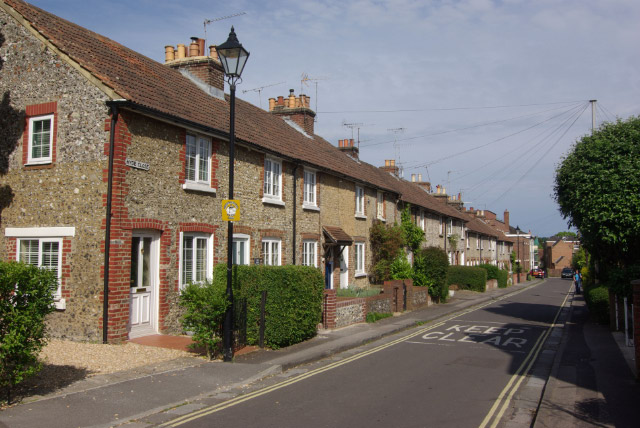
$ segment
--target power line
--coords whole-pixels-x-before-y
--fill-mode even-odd
[[[485,106],[475,107],[463,107],[441,108],[408,109],[388,110],[355,110],[333,111],[323,111],[317,113],[328,114],[360,113],[398,113],[413,112],[436,111],[474,110],[493,109],[508,108],[525,107],[564,104],[571,104],[584,102],[586,100],[580,100],[576,101],[557,102],[545,103],[524,104],[512,105]]]
[[[562,114],[556,115],[523,129],[508,135],[489,142],[472,148],[455,153],[421,165],[416,166],[411,168],[412,169],[418,168],[424,166],[429,166],[454,157],[471,152],[498,142],[522,133],[534,128],[542,124],[550,121],[565,114],[567,112],[563,112]],[[584,109],[589,105],[586,103]],[[572,110],[578,107],[573,107]]]
[[[574,109],[569,116],[538,143],[531,147],[522,154],[525,155],[530,154],[524,161],[524,163],[528,162],[532,155],[533,150],[542,145],[543,147],[551,139],[553,135],[560,131],[573,117],[579,117],[589,105],[585,105],[582,110],[578,111],[579,109]],[[498,170],[485,179],[478,182],[470,188],[471,192],[475,191],[479,186],[483,185],[501,174],[505,175],[510,174],[510,169],[519,167],[520,163],[512,163],[506,169]],[[490,190],[486,190],[483,192],[473,197],[478,199]],[[548,129],[537,135],[540,136],[548,132]]]
[[[555,145],[551,145],[542,155],[537,162],[532,165],[520,178],[518,181],[511,186],[489,205],[492,205],[504,196],[522,181],[523,178],[529,174],[540,160],[545,157],[548,153]],[[572,128],[575,123],[586,109],[587,109],[588,105],[585,105],[584,109],[580,113],[566,130],[556,141],[556,143],[563,137],[565,136],[568,131]]]
[[[485,126],[506,122],[512,120],[521,119],[527,117],[531,117],[548,112],[566,108],[566,106],[562,106],[564,107],[560,107],[527,114],[499,120],[498,121],[486,122],[452,130],[440,131],[428,134],[400,139],[373,143],[367,144],[363,146],[369,147],[377,145],[399,142],[407,141],[450,133],[472,129],[480,127]]]

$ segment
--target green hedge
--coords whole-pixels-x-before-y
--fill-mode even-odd
[[[448,270],[447,283],[449,286],[454,284],[464,289],[468,289],[474,291],[483,292],[486,290],[487,274],[487,270],[480,267],[462,266],[457,265],[455,266],[450,266]]]
[[[601,324],[609,324],[609,300],[608,289],[603,286],[598,286],[585,289],[583,288],[585,294],[585,298],[591,315],[595,321]]]
[[[54,272],[23,263],[11,262],[0,262],[0,387],[6,388],[6,402],[11,403],[11,391],[17,385],[40,370],[41,364],[38,360],[38,355],[46,343],[46,326],[45,319],[47,315],[55,310],[53,306],[54,293],[58,285],[57,278]]]
[[[449,264],[447,254],[441,249],[437,247],[430,247],[420,250],[414,257],[413,274],[414,285],[421,286],[429,286],[429,294],[433,297],[438,298],[442,302],[446,301],[448,294],[447,281],[446,281]]]
[[[477,266],[484,269],[487,271],[487,280],[496,279],[498,283],[499,288],[507,288],[508,272],[509,271],[500,269],[497,266],[489,264],[482,264],[482,265]]]
[[[247,340],[249,344],[257,344],[259,339],[259,327],[261,298],[263,289],[267,291],[267,297],[265,313],[265,345],[275,349],[298,343],[315,336],[317,325],[321,322],[324,281],[320,269],[304,266],[234,266],[234,298],[247,299]],[[214,281],[226,284],[226,265],[218,265],[214,272]]]

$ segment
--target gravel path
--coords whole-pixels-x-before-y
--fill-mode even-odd
[[[162,348],[129,343],[115,345],[77,342],[55,339],[50,339],[40,355],[43,367],[39,373],[18,386],[13,393],[13,404],[34,396],[42,396],[56,392],[78,381],[94,376],[114,373],[183,358],[199,359],[192,354],[185,351]],[[4,404],[4,393],[0,398],[0,409]]]

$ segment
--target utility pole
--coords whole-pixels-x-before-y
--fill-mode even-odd
[[[597,100],[594,99],[589,101],[591,103],[592,115],[592,136],[594,132],[596,125],[596,106]]]

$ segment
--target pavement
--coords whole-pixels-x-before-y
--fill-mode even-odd
[[[260,350],[236,356],[232,363],[185,358],[147,367],[84,379],[54,393],[28,401],[0,412],[0,428],[39,427],[98,427],[125,426],[131,428],[155,426],[201,408],[222,402],[243,393],[253,383],[272,376],[286,376],[285,371],[309,363],[315,362],[422,324],[427,323],[541,283],[541,279],[481,293],[458,291],[449,302],[405,313],[370,324],[359,324],[335,330],[323,330],[312,340],[279,350]],[[507,427],[533,426],[558,428],[584,426],[639,426],[640,385],[631,369],[633,353],[629,351],[623,341],[615,339],[608,329],[590,322],[583,297],[572,295],[545,344],[526,381],[518,391],[501,425]]]

